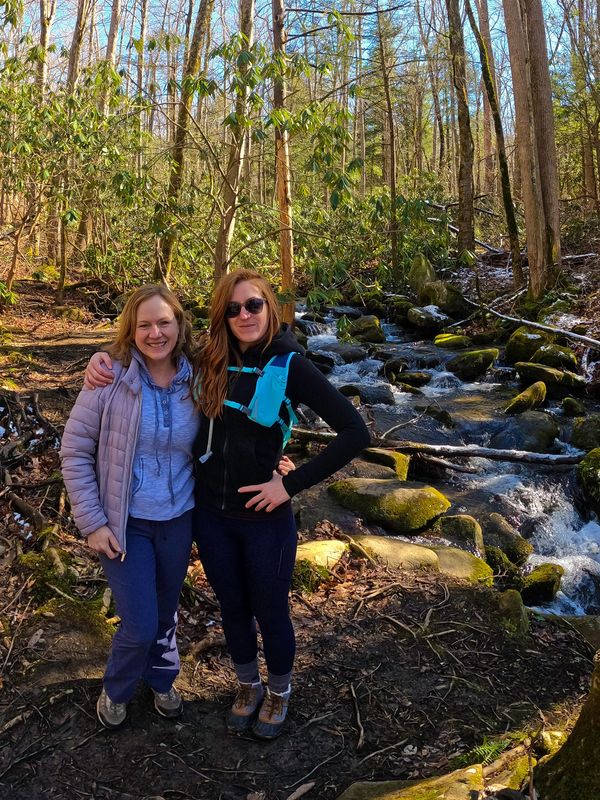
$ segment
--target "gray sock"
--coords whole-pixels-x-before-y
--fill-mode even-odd
[[[290,689],[290,681],[292,673],[291,671],[283,675],[275,675],[269,671],[268,676],[268,686],[271,691],[277,694],[283,694]]]
[[[246,664],[241,665],[239,664],[233,664],[236,675],[240,683],[253,684],[260,682],[257,658]]]

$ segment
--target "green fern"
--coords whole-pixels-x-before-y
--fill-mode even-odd
[[[485,765],[489,765],[494,761],[507,749],[511,746],[512,741],[503,739],[489,739],[485,736],[483,742],[479,745],[475,746],[472,750],[453,759],[453,766],[457,768],[466,767],[476,763]]]

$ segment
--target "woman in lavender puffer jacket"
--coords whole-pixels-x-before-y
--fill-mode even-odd
[[[65,428],[60,453],[64,478],[76,524],[99,557],[122,620],[113,642],[96,708],[101,723],[108,728],[118,728],[126,718],[126,707],[141,677],[153,692],[155,709],[164,717],[179,717],[183,701],[172,685],[179,671],[179,658],[175,636],[178,599],[189,561],[194,500],[191,445],[199,422],[190,392],[192,345],[191,327],[177,298],[165,287],[151,285],[134,291],[121,313],[119,330],[112,348],[114,382],[96,391],[85,389],[79,394]]]

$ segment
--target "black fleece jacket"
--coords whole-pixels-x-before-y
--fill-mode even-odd
[[[202,416],[199,431],[193,446],[196,474],[196,497],[198,506],[236,515],[269,516],[265,513],[244,508],[252,493],[237,493],[241,486],[264,483],[270,480],[282,454],[282,430],[277,422],[270,429],[252,421],[237,409],[224,407],[222,416],[214,420],[211,457],[203,464],[197,459],[206,452],[209,421]],[[295,409],[301,403],[307,405],[338,434],[320,454],[283,478],[283,484],[290,497],[328,477],[347,463],[369,444],[370,436],[362,418],[352,405],[303,354],[303,350],[286,324],[265,351],[258,347],[249,348],[242,357],[244,367],[263,367],[274,355],[292,352],[298,353],[290,361],[286,393]],[[253,396],[257,379],[256,374],[230,372],[228,399],[247,406]],[[229,364],[239,365],[233,353]]]

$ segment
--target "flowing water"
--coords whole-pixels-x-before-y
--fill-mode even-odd
[[[573,468],[518,464],[477,458],[469,461],[477,474],[452,472],[431,481],[452,501],[452,513],[469,513],[477,518],[495,511],[503,515],[533,544],[535,552],[528,560],[527,569],[545,562],[559,563],[565,571],[560,590],[554,602],[542,610],[565,614],[600,613],[600,523],[594,514],[584,507],[579,496]],[[432,379],[415,395],[391,387],[396,405],[376,405],[371,408],[378,434],[396,427],[392,437],[435,444],[469,444],[488,445],[492,435],[506,424],[508,418],[501,413],[504,405],[519,390],[514,371],[506,366],[490,370],[482,381],[463,382],[443,366],[456,353],[438,348],[429,340],[416,340],[414,335],[392,324],[382,323],[387,342],[382,347],[387,357],[401,357],[407,362],[407,369],[428,372]],[[327,349],[336,342],[336,320],[331,316],[325,324],[313,323],[308,349],[328,353],[336,363],[329,377],[336,387],[351,383],[374,387],[388,382],[378,373],[384,361],[371,357],[346,365],[340,355]],[[555,449],[569,453],[572,449],[566,441],[573,421],[564,418],[558,401],[549,400],[545,410],[554,416],[561,430]],[[434,405],[451,414],[455,427],[447,429],[423,410],[429,405]],[[589,377],[598,367],[586,352],[582,361],[584,372]],[[600,411],[598,403],[585,399],[589,411]]]

